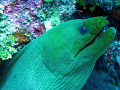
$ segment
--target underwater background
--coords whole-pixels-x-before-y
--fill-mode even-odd
[[[50,29],[60,24],[69,20],[78,19],[85,19],[98,16],[105,16],[109,20],[109,24],[103,28],[102,27],[101,33],[106,29],[110,27],[115,27],[117,33],[115,38],[108,48],[105,54],[100,57],[97,62],[94,69],[86,83],[82,89],[83,90],[120,90],[120,0],[0,0],[0,76],[2,75],[5,70],[5,69],[11,61],[11,60],[23,47],[36,38],[39,37]]]

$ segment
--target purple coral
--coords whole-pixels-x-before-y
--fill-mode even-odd
[[[42,34],[41,31],[38,33],[34,32],[35,31],[34,28],[30,28],[32,27],[36,27],[36,24],[39,24],[39,22],[44,22],[34,14],[38,11],[36,10],[39,9],[41,10],[42,8],[42,4],[43,6],[42,0],[29,0],[31,1],[27,0],[26,2],[22,0],[8,0],[3,2],[5,3],[3,4],[5,7],[4,13],[8,16],[8,20],[16,24],[17,24],[18,28],[22,28],[32,32],[33,33],[35,33],[36,38],[37,37],[41,35]],[[41,27],[43,32],[43,29],[46,30],[43,28],[44,26]],[[31,30],[32,29],[34,30]]]

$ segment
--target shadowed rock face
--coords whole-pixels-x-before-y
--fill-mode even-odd
[[[61,24],[53,28],[41,36],[31,42],[22,49],[15,57],[10,64],[0,81],[0,88],[3,90],[11,90],[15,89],[24,90],[54,90],[79,90],[82,88],[90,74],[94,66],[96,61],[106,50],[108,46],[114,38],[116,33],[115,29],[112,27],[107,30],[97,41],[91,44],[89,44],[97,35],[102,27],[107,26],[108,22],[105,17],[100,16],[102,17],[96,17],[88,19],[81,19],[71,20],[67,22]]]

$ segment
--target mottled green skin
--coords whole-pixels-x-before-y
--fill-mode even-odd
[[[96,61],[106,50],[108,46],[114,38],[116,33],[114,28],[112,27],[105,32],[99,40],[83,49],[83,47],[89,43],[98,34],[100,29],[104,26],[108,24],[108,22],[105,17],[96,17],[92,18],[83,20],[78,19],[69,21],[61,24],[53,28],[41,36],[31,42],[27,45],[18,53],[9,66],[3,76],[1,80],[0,85],[1,90],[79,90],[82,88],[90,74],[94,66]],[[79,32],[79,27],[84,25],[87,29],[87,33],[83,35]]]

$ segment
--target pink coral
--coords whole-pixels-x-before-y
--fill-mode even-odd
[[[28,28],[28,32],[29,31],[35,34],[35,37],[41,36],[45,31],[45,29],[44,24],[43,24],[40,22],[33,22],[29,25],[31,26]]]
[[[29,0],[25,2],[26,1],[20,0],[6,0],[8,1],[4,1],[4,4],[5,8],[4,13],[8,16],[8,20],[15,23],[16,25],[17,23],[18,28],[22,28],[27,30],[31,32],[31,33],[35,33],[35,35],[36,37],[41,36],[42,33],[44,33],[44,25],[40,23],[43,21],[39,19],[41,18],[38,18],[35,14],[37,11],[37,9],[42,9],[43,4],[42,1],[43,0]]]

